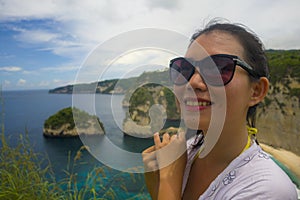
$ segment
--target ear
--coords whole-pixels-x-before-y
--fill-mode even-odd
[[[249,106],[253,106],[257,104],[263,100],[267,93],[269,88],[269,82],[267,78],[266,77],[262,77],[258,80],[260,81],[256,81],[252,83],[251,82],[252,93],[251,98],[249,102]]]

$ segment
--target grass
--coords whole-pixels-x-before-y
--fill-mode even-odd
[[[41,157],[43,156],[36,154],[22,136],[20,136],[18,145],[14,147],[9,146],[3,133],[2,134],[1,140],[0,163],[0,176],[1,180],[0,185],[0,199],[63,199],[62,194],[53,178],[53,174],[49,165],[43,168],[41,166],[44,161]]]
[[[68,162],[68,167],[64,171],[66,176],[67,177],[59,181],[55,180],[50,161],[45,159],[45,155],[39,154],[33,151],[32,145],[30,143],[27,136],[20,135],[19,141],[15,147],[9,145],[3,131],[1,135],[0,152],[0,199],[6,200],[17,199],[61,200],[109,199],[120,199],[118,192],[122,192],[126,197],[128,199],[149,199],[149,196],[145,192],[145,187],[142,187],[138,193],[134,196],[130,198],[130,188],[127,187],[129,182],[134,183],[141,183],[143,180],[143,175],[131,173],[129,177],[120,172],[114,173],[111,178],[112,169],[105,166],[97,167],[93,168],[86,176],[84,182],[78,182],[79,176],[76,172],[76,168],[83,165],[80,161],[83,155],[83,152],[87,150],[87,146],[82,146],[77,152],[74,158],[69,157]],[[110,172],[110,178],[106,175]]]

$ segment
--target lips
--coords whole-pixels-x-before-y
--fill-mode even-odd
[[[185,98],[184,101],[184,105],[185,103],[186,110],[192,111],[196,111],[203,110],[210,107],[212,104],[212,102],[204,99],[198,98]]]

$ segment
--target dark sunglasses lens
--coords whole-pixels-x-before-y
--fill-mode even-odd
[[[233,58],[212,56],[212,58],[211,56],[212,61],[203,62],[203,66],[200,66],[200,71],[206,83],[207,83],[214,86],[220,86],[228,84],[231,80],[233,76],[234,72],[235,64],[232,59]]]
[[[232,58],[228,57],[221,56],[217,55],[219,56],[214,56],[208,57],[198,62],[196,67],[200,67],[200,73],[206,83],[213,86],[222,86],[228,84],[231,80],[233,76],[235,69],[235,63]],[[187,60],[183,58],[178,58],[171,61],[170,66],[170,78],[174,85],[181,85],[186,84],[195,72],[195,67]]]
[[[191,76],[194,72],[194,68],[192,64],[185,59],[184,58],[181,58],[171,61],[170,68],[170,78],[174,85],[182,85],[188,82]]]

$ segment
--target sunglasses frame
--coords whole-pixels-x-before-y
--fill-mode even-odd
[[[200,67],[203,61],[209,58],[213,61],[214,56],[215,57],[230,58],[234,62],[234,66],[231,78],[224,84],[214,84],[209,83],[210,85],[217,86],[224,86],[228,84],[232,79],[234,75],[236,66],[238,65],[239,66],[243,69],[251,76],[255,78],[259,78],[260,76],[250,65],[238,57],[238,56],[226,54],[216,54],[209,56],[199,61],[195,61],[191,59],[183,57],[178,57],[171,60],[169,65],[170,69],[169,71],[171,82],[175,85],[183,85],[187,83],[195,73],[195,68],[197,67],[200,71]],[[178,71],[171,66],[178,60],[184,60],[191,64],[193,66],[191,75],[186,79],[186,82],[179,84],[172,81],[171,77],[171,69]]]

